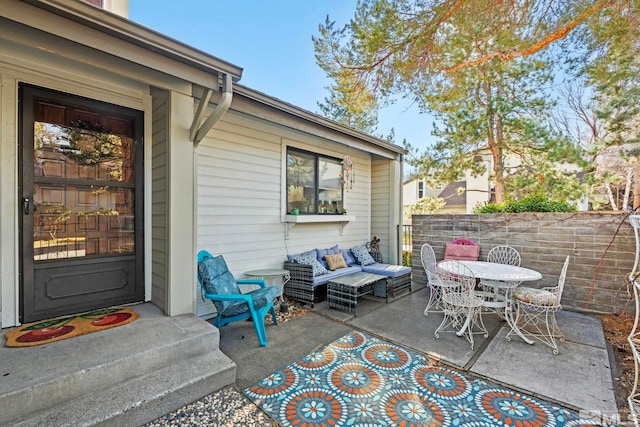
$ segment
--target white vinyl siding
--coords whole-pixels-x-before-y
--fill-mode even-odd
[[[18,231],[16,226],[18,219],[16,214],[18,210],[17,171],[18,156],[17,149],[17,123],[12,119],[17,117],[17,81],[12,77],[6,75],[0,66],[0,116],[2,120],[0,124],[0,180],[1,184],[0,189],[0,239],[1,243],[0,248],[0,328],[5,328],[17,324],[18,314],[16,307],[19,293],[17,264],[19,260],[18,243]]]
[[[382,159],[373,162],[372,167],[371,226],[371,235],[378,237],[381,241],[379,246],[385,262],[390,261],[390,254],[389,252],[391,239],[395,239],[395,235],[391,235],[390,225],[389,223],[392,216],[391,212],[392,206],[390,180],[390,161]]]

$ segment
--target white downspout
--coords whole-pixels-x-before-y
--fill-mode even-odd
[[[206,110],[211,94],[210,88],[207,90],[199,106],[193,121],[190,135],[193,141],[194,147],[197,147],[198,145],[205,136],[230,107],[233,95],[232,84],[232,76],[226,73],[223,77],[223,92],[220,100],[213,111],[200,127],[194,132],[201,118]]]

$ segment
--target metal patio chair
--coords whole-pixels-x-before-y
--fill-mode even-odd
[[[513,300],[517,307],[515,323],[522,333],[526,336],[534,338],[552,348],[554,354],[559,354],[557,341],[564,341],[564,337],[557,324],[556,313],[562,309],[561,302],[570,256],[567,256],[556,286],[543,288],[519,287],[513,292]],[[509,341],[514,330],[510,330],[506,337]]]
[[[476,280],[469,268],[457,262],[455,271],[449,272],[438,270],[434,277],[439,283],[441,291],[441,301],[444,317],[442,322],[434,332],[435,337],[439,338],[440,332],[454,332],[459,336],[465,336],[474,349],[474,334],[481,334],[487,339],[488,331],[484,325],[482,318],[482,307],[485,299],[475,291]]]
[[[248,279],[236,280],[228,269],[226,262],[221,255],[214,257],[208,252],[203,250],[198,253],[198,263],[197,276],[202,289],[203,298],[211,300],[215,306],[217,312],[212,324],[219,328],[229,323],[252,318],[260,344],[263,348],[267,343],[264,319],[267,313],[271,314],[274,324],[277,325],[277,319],[273,304],[274,299],[280,294],[279,286],[267,286],[265,280],[255,279]],[[242,294],[239,287],[243,285],[256,285],[260,288]]]
[[[521,264],[521,257],[516,249],[508,245],[499,245],[491,249],[487,255],[487,262],[518,266]]]
[[[424,315],[427,316],[430,311],[442,311],[440,310],[431,310],[432,307],[437,307],[441,300],[441,291],[439,285],[439,281],[433,280],[433,275],[435,274],[437,265],[436,257],[433,249],[431,245],[424,243],[421,248],[421,262],[427,276],[427,282],[430,289],[430,294],[428,303],[424,311]]]
[[[518,286],[519,282],[504,282],[496,280],[490,280],[484,279],[479,281],[485,298],[489,302],[499,299],[503,304],[507,297],[507,291]],[[521,265],[521,257],[518,251],[514,248],[508,245],[500,245],[492,248],[487,255],[486,261],[494,263],[517,266]],[[501,309],[497,309],[493,310],[504,319],[504,314]]]

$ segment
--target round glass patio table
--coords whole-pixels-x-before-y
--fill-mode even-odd
[[[497,292],[492,295],[494,301],[486,302],[487,307],[493,308],[502,307],[505,311],[504,317],[507,322],[513,331],[528,344],[533,344],[533,341],[523,335],[519,329],[513,317],[513,313],[511,296],[514,290],[524,281],[529,281],[540,280],[542,277],[541,273],[535,270],[518,266],[480,261],[460,261],[448,260],[437,263],[437,269],[451,273],[457,273],[459,270],[455,268],[456,263],[460,263],[469,269],[476,279],[492,280],[502,282],[501,288],[505,289],[504,301],[499,301]]]
[[[290,279],[290,271],[285,269],[257,269],[255,270],[251,270],[244,273],[248,277],[265,279],[269,284],[269,280],[275,282],[276,279],[282,279],[279,283],[277,282],[272,284],[279,286],[280,290],[278,297],[280,302],[284,302],[283,295],[283,290],[285,285]]]

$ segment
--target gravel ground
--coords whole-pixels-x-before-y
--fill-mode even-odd
[[[234,387],[230,386],[214,393],[149,423],[145,424],[145,427],[178,426],[255,427],[272,427],[278,425]]]

